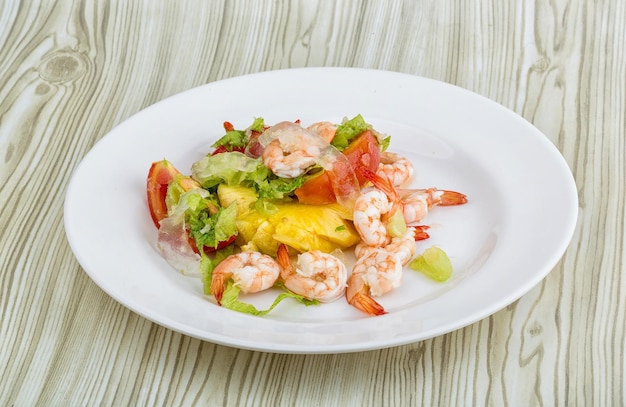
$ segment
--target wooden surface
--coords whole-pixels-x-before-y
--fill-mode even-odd
[[[626,126],[626,1],[523,0],[292,1],[99,1],[4,1],[0,2],[0,404],[4,406],[145,405],[523,405],[624,405],[626,382],[626,289],[624,245],[626,175],[624,133]],[[247,73],[301,66],[339,66],[377,68],[420,75],[452,83],[488,97],[516,111],[544,132],[563,154],[576,179],[580,202],[579,221],[569,250],[545,280],[518,301],[485,320],[440,337],[400,347],[360,353],[329,355],[282,355],[239,350],[200,341],[153,324],[115,302],[85,275],[68,246],[63,226],[63,198],[73,170],[97,140],[126,118],[163,98],[198,85]]]

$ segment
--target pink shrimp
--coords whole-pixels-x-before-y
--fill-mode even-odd
[[[455,191],[443,190],[439,190],[435,188],[429,188],[427,189],[403,190],[399,190],[402,203],[403,213],[407,225],[415,224],[423,219],[434,206],[446,206],[459,205],[467,203],[467,199],[466,195]]]
[[[239,286],[244,294],[258,292],[272,287],[278,278],[280,273],[280,266],[272,257],[255,251],[245,251],[227,257],[216,266],[212,273],[212,279],[210,287],[211,294],[213,294],[218,304],[221,305],[221,301],[225,287],[226,281],[232,278],[237,286]]]
[[[291,262],[286,246],[282,244],[278,247],[277,260],[282,269],[280,275],[284,284],[287,288],[295,293],[303,296],[308,299],[314,299],[324,302],[330,302],[342,296],[346,288],[347,278],[347,269],[343,262],[333,255],[316,250],[303,253],[298,256],[296,268]]]
[[[388,178],[395,186],[401,186],[410,183],[414,175],[414,168],[410,160],[398,154],[390,152],[383,152],[380,156],[380,162],[376,173],[380,176]]]
[[[374,187],[365,188],[357,198],[355,202],[353,214],[353,222],[358,233],[365,244],[379,247],[389,243],[390,237],[387,231],[387,220],[402,208],[399,205],[401,201],[395,188],[387,178],[380,177],[365,167],[359,167],[358,169],[365,178],[374,182]]]
[[[429,226],[416,226],[414,227],[408,227],[406,232],[402,236],[394,237],[389,241],[391,242],[381,248],[396,254],[401,261],[403,266],[407,264],[412,258],[415,253],[416,245],[416,241],[426,239],[430,236],[425,231]],[[362,241],[355,246],[355,255],[358,259],[376,250],[379,247],[367,245]]]
[[[360,169],[363,176],[375,185],[374,186],[385,193],[393,207],[402,210],[406,225],[414,225],[425,217],[430,209],[435,206],[448,206],[464,204],[468,202],[466,195],[455,191],[443,190],[439,190],[435,188],[423,189],[413,189],[399,190],[386,178],[365,169]],[[394,209],[389,212],[393,213]]]
[[[297,124],[290,122],[281,122],[264,131],[264,133],[259,137],[259,141],[264,147],[262,158],[265,165],[272,170],[273,173],[284,178],[294,178],[303,174],[311,167],[319,162],[323,155],[329,144],[318,135],[311,132]]]
[[[401,284],[402,276],[402,262],[396,254],[384,249],[376,248],[376,249],[358,259],[353,268],[352,274],[348,280],[346,292],[346,299],[349,304],[371,315],[380,315],[386,313],[384,309],[373,297],[380,296],[396,288]]]
[[[329,121],[324,121],[314,123],[307,127],[307,130],[319,136],[323,139],[329,144],[334,138],[337,130],[337,126]]]

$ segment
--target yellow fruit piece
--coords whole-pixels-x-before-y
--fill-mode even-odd
[[[279,244],[283,243],[301,252],[315,250],[330,252],[336,249],[346,249],[356,244],[360,239],[352,224],[351,219],[352,214],[339,204],[320,205],[320,206],[291,203],[276,204],[276,209],[269,214],[261,214],[253,208],[257,198],[255,191],[249,188],[221,184],[218,188],[218,197],[222,206],[226,207],[231,203],[235,202],[237,206],[237,226],[239,233],[239,244],[243,244],[267,254],[275,255]]]

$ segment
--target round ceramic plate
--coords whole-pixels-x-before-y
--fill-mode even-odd
[[[114,299],[140,315],[170,329],[208,341],[245,349],[291,353],[333,353],[369,350],[405,344],[447,333],[489,316],[522,296],[549,273],[564,253],[573,233],[577,217],[577,190],[571,173],[561,154],[545,136],[525,120],[495,102],[455,86],[415,76],[382,71],[338,68],[306,68],[259,73],[215,82],[178,94],[147,108],[113,129],[92,148],[74,173],[65,199],[65,230],[75,256],[89,276]],[[378,299],[389,314],[370,318],[342,301],[306,308],[292,300],[284,301],[266,317],[256,317],[217,307],[211,298],[204,297],[200,279],[181,275],[169,266],[155,248],[157,233],[148,212],[145,189],[146,175],[152,162],[166,158],[185,174],[190,172],[191,164],[211,150],[210,145],[223,134],[222,122],[229,121],[237,128],[246,128],[255,117],[263,117],[267,123],[300,119],[303,125],[322,120],[337,121],[360,114],[379,131],[392,136],[389,149],[410,157],[417,171],[414,186],[456,190],[468,194],[468,205],[436,208],[425,219],[431,238],[418,243],[418,252],[435,244],[450,256],[454,271],[449,281],[441,284],[407,268],[400,288]],[[262,308],[270,304],[276,291],[244,296],[243,300]]]

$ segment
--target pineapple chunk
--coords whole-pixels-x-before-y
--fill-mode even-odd
[[[301,252],[316,250],[330,252],[336,249],[346,249],[356,244],[360,239],[351,222],[352,214],[339,204],[318,205],[307,205],[296,203],[289,203],[277,204],[277,211],[269,215],[261,214],[253,208],[257,198],[255,191],[249,188],[221,184],[218,188],[218,197],[223,207],[235,202],[237,206],[237,226],[239,233],[239,242],[267,254],[275,255],[279,244],[283,243]]]

